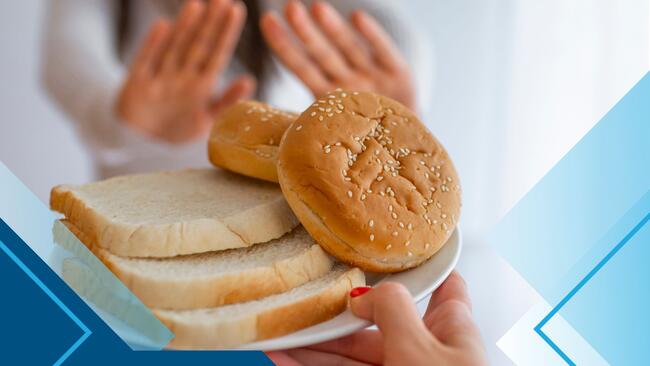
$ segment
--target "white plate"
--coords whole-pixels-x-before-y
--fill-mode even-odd
[[[386,275],[371,273],[366,273],[367,284],[373,286],[386,281],[402,283],[410,292],[417,303],[433,292],[448,276],[456,265],[461,252],[462,242],[461,231],[457,228],[448,241],[432,258],[418,267],[404,272]],[[370,322],[356,318],[349,309],[333,319],[284,336],[248,344],[242,346],[237,349],[246,350],[258,350],[267,351],[297,348],[339,338],[348,335],[372,325]]]
[[[457,228],[448,241],[432,258],[418,267],[404,272],[389,275],[373,273],[366,273],[367,284],[373,286],[386,281],[398,282],[404,285],[410,292],[417,303],[433,292],[447,277],[455,267],[459,258],[462,246],[461,231]],[[355,317],[349,309],[330,320],[284,336],[244,345],[237,349],[244,350],[259,350],[266,351],[288,349],[310,345],[342,337],[348,335],[372,325],[370,322]],[[113,315],[99,308],[90,302],[85,302],[126,342],[134,349],[151,349],[155,347],[149,341],[128,325]],[[63,258],[71,256],[68,252],[56,245],[48,261],[55,272],[61,276],[61,262]]]

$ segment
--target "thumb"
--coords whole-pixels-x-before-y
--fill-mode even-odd
[[[224,109],[238,101],[252,96],[256,89],[257,85],[256,79],[249,75],[243,75],[234,79],[219,98],[213,101],[210,106],[210,110],[213,115],[217,115]]]
[[[398,348],[402,345],[412,344],[415,339],[427,339],[431,336],[419,316],[415,305],[409,292],[402,284],[387,282],[371,289],[367,287],[353,289],[350,294],[351,298],[350,303],[352,312],[359,317],[374,322],[382,332],[385,344],[392,345]]]

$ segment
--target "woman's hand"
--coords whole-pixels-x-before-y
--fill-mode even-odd
[[[217,78],[228,63],[239,38],[245,17],[245,8],[241,3],[228,0],[211,0],[207,5],[199,1],[192,0],[185,3],[173,25],[168,20],[159,20],[153,27],[131,66],[125,82],[119,94],[116,107],[117,114],[127,125],[147,135],[172,143],[181,143],[193,140],[208,131],[216,114],[226,106],[253,93],[255,89],[255,80],[247,76],[242,76],[234,80],[218,98],[213,97],[213,88]]]
[[[273,362],[280,366],[319,365],[404,365],[479,366],[487,364],[480,335],[471,317],[471,306],[464,281],[455,271],[433,294],[423,319],[419,318],[416,308],[408,291],[401,285],[394,283],[386,283],[372,289],[366,288],[352,289],[351,309],[356,316],[375,322],[380,330],[365,330],[347,337],[302,349],[267,353]]]
[[[386,95],[403,103],[411,109],[415,109],[415,92],[407,64],[387,34],[374,18],[362,11],[354,11],[349,22],[327,3],[320,1],[315,2],[311,8],[311,14],[299,0],[289,0],[285,9],[285,16],[291,31],[286,27],[277,15],[272,12],[265,14],[261,20],[261,28],[268,44],[278,57],[317,97],[338,87],[355,90],[371,91]]]

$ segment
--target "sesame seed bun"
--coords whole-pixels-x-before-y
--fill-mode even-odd
[[[279,150],[278,173],[280,185],[287,201],[306,229],[325,250],[342,261],[368,271],[385,272],[396,272],[417,266],[435,254],[449,238],[459,219],[461,202],[461,192],[458,176],[447,152],[414,114],[404,106],[389,98],[367,92],[349,92],[338,90],[326,95],[314,103],[293,122],[282,139]]]
[[[295,119],[297,114],[276,109],[265,103],[254,101],[241,101],[223,111],[214,124],[208,142],[208,153],[209,159],[213,165],[244,175],[273,182],[278,182],[276,167],[277,162],[278,146],[284,132]]]

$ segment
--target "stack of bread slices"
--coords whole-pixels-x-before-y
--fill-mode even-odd
[[[351,287],[364,284],[362,271],[338,264],[322,250],[299,224],[276,185],[214,169],[192,169],[179,171],[124,176],[79,186],[57,186],[51,192],[51,207],[65,215],[64,225],[105,264],[176,335],[169,347],[176,348],[225,348],[285,334],[332,317],[346,308],[346,297]]]
[[[436,253],[451,235],[460,214],[460,190],[457,174],[444,148],[411,111],[395,101],[371,93],[334,91],[320,98],[298,116],[255,101],[239,102],[222,113],[214,125],[208,144],[208,158],[217,169],[194,169],[123,176],[79,186],[61,185],[51,191],[51,208],[65,215],[61,222],[86,246],[176,335],[168,347],[187,349],[232,348],[242,344],[284,335],[336,316],[346,308],[349,290],[365,284],[364,271],[397,272],[418,266]]]

